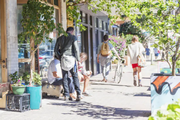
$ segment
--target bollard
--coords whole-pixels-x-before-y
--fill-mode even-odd
[[[153,61],[152,54],[151,52],[151,65],[153,65]]]

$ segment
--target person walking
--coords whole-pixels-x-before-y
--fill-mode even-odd
[[[148,61],[149,59],[150,54],[150,50],[147,45],[146,50],[146,54]]]
[[[145,52],[145,48],[143,46],[139,41],[138,43],[138,38],[137,36],[133,36],[132,41],[132,45],[131,43],[128,47],[128,51],[127,52],[129,57],[130,55],[130,60],[132,65],[133,71],[133,75],[134,83],[133,81],[134,86],[137,86],[137,79],[136,81],[137,77],[137,72],[138,74],[138,86],[142,86],[141,81],[141,68],[138,64],[138,56],[144,52]]]
[[[79,49],[76,36],[73,35],[74,31],[74,28],[72,27],[68,27],[66,33],[67,31],[67,36],[65,35],[63,35],[57,39],[54,51],[56,56],[58,56],[58,58],[61,62],[62,71],[63,77],[64,97],[64,100],[67,101],[69,97],[69,87],[68,85],[69,81],[68,77],[69,77],[68,71],[72,75],[73,83],[75,87],[75,89],[77,93],[76,101],[80,101],[81,97],[81,93],[79,81],[78,77],[77,68],[78,61],[80,61],[80,58]]]
[[[104,41],[98,46],[98,49],[97,62],[101,64],[102,68],[102,72],[103,78],[102,82],[107,82],[107,80],[109,73],[112,56],[112,52],[110,51],[113,51],[120,61],[120,59],[121,59],[118,54],[117,52],[111,43],[109,43],[109,40],[108,35],[104,35],[103,38]]]

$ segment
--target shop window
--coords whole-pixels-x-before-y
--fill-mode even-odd
[[[47,0],[48,3],[52,4],[52,1],[51,0]]]
[[[30,73],[30,63],[26,62],[22,62],[20,63],[19,64],[19,75],[22,75],[25,71],[29,73]]]
[[[98,29],[99,25],[99,21],[98,18],[96,18],[96,23],[95,25]]]
[[[90,24],[92,27],[92,16],[90,16]]]
[[[99,19],[99,28],[102,29],[102,20]]]
[[[106,31],[108,31],[108,23],[106,23]]]
[[[54,5],[58,6],[58,0],[54,0]]]
[[[102,21],[102,28],[104,31],[105,26],[104,28],[104,21]]]
[[[23,43],[18,45],[18,58],[24,59],[25,58],[30,58],[30,44],[26,42],[28,41],[26,40],[24,40]],[[18,13],[17,11],[18,17],[18,22],[17,20],[18,24],[17,22],[18,26],[18,34],[19,34],[24,31],[23,30],[21,23],[22,16],[22,12],[23,6],[22,5],[18,5],[17,7]]]
[[[88,18],[87,14],[81,11],[80,10],[81,18],[81,22],[84,23],[88,24]]]

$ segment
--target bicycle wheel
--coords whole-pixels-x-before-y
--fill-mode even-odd
[[[120,65],[119,72],[119,79],[118,83],[122,82],[121,81],[123,69],[123,65]]]
[[[117,67],[118,68],[116,68],[114,81],[117,82],[119,81],[120,75],[120,71],[121,65],[119,61]]]

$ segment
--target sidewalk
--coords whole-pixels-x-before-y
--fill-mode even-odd
[[[150,85],[150,77],[151,73],[155,71],[157,67],[154,65],[149,65],[143,69],[143,77],[142,81],[143,87],[134,87],[132,79],[132,70],[131,66],[125,67],[122,79],[120,84],[114,83],[113,81],[114,71],[110,72],[109,80],[107,83],[101,82],[102,78],[101,74],[91,78],[91,84],[88,90],[92,97],[84,97],[81,102],[67,102],[63,101],[63,98],[58,99],[52,98],[47,98],[42,101],[43,105],[40,110],[33,110],[22,113],[16,112],[12,112],[0,110],[0,120],[7,120],[5,119],[12,120],[119,120],[117,119],[126,120],[147,120],[151,110],[150,105],[151,101],[150,96],[150,91],[148,90]]]

